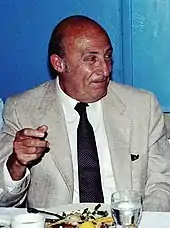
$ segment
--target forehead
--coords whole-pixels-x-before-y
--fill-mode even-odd
[[[99,51],[104,52],[111,48],[111,43],[109,38],[107,34],[100,28],[86,28],[86,29],[75,31],[68,37],[66,37],[65,41],[66,49],[70,52],[76,51],[83,52],[87,50],[92,51]]]

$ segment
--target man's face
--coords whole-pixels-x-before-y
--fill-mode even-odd
[[[60,85],[64,92],[75,99],[82,102],[94,102],[100,99],[106,95],[112,66],[112,48],[109,40],[105,33],[102,30],[98,29],[90,31],[91,29],[87,30],[89,31],[81,32],[75,36],[75,30],[73,36],[71,35],[66,39],[64,43],[65,47],[65,52],[66,54],[63,60],[64,66],[65,64],[65,69],[60,77]]]

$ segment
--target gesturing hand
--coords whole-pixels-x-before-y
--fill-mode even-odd
[[[45,138],[47,134],[48,127],[46,125],[42,125],[36,129],[26,128],[21,130],[16,133],[16,136],[13,143],[13,152],[11,156],[9,158],[7,162],[7,167],[11,175],[11,176],[14,180],[18,180],[22,178],[23,177],[25,173],[26,167],[28,165],[33,161],[37,160],[38,158],[42,157],[45,151],[49,146],[49,142],[45,140]]]

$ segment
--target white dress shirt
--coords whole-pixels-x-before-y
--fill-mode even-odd
[[[87,108],[87,114],[89,121],[93,127],[94,132],[95,136],[98,153],[100,168],[102,186],[104,197],[104,202],[110,204],[110,200],[111,194],[116,190],[111,163],[110,154],[109,152],[107,139],[104,125],[101,105],[101,101],[93,103],[89,103],[89,106]],[[79,121],[80,116],[74,108],[78,102],[72,98],[67,95],[60,89],[60,96],[64,112],[65,118],[68,134],[71,150],[73,164],[74,178],[74,188],[73,201],[74,203],[79,202],[79,192],[78,175],[77,152],[77,128]]]
[[[87,109],[87,114],[89,121],[93,127],[94,132],[96,140],[97,150],[98,148],[98,153],[100,168],[102,186],[104,197],[104,202],[110,204],[110,200],[111,194],[116,190],[111,163],[110,154],[109,152],[107,139],[104,125],[101,105],[101,101],[99,101],[94,103],[90,103]],[[68,133],[69,141],[70,145],[73,164],[74,178],[74,186],[73,203],[79,202],[78,166],[77,161],[77,128],[79,121],[80,116],[74,108],[78,102],[64,93],[59,86],[60,90],[59,94],[61,101],[65,117],[66,125]],[[4,174],[5,182],[7,187],[10,192],[16,193],[20,191],[20,187],[26,178],[30,174],[28,168],[24,178],[19,181],[13,181],[9,174],[5,163],[4,170]]]

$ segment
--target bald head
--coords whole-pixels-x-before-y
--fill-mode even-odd
[[[81,37],[81,36],[85,36],[88,37],[90,33],[90,35],[103,33],[104,34],[109,38],[105,30],[95,21],[85,16],[79,15],[74,15],[76,16],[71,16],[64,19],[58,24],[57,24],[52,33],[51,38],[49,43],[49,47],[48,51],[49,57],[53,54],[56,54],[63,58],[65,54],[65,42],[69,39],[75,40]]]
[[[106,95],[112,67],[112,46],[109,38],[105,30],[95,21],[87,17],[83,16],[72,16],[67,18],[62,21],[54,28],[49,45],[49,59],[52,66],[54,70],[54,77],[58,76],[60,86],[64,93],[78,101],[85,102],[94,102],[100,99]]]

